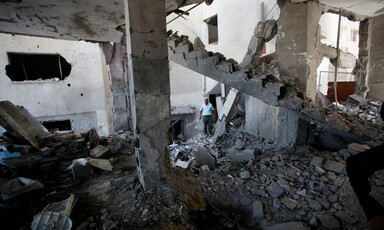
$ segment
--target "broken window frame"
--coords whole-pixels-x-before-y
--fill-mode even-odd
[[[207,27],[207,43],[210,44],[218,44],[219,39],[218,32],[218,15],[216,14],[204,20],[205,23]],[[215,35],[215,37],[212,37],[212,35]]]

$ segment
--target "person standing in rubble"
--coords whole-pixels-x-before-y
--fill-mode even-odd
[[[200,115],[199,117],[200,121],[203,117],[204,132],[207,136],[211,136],[212,134],[212,118],[214,118],[215,117],[214,112],[214,108],[211,103],[210,104],[208,98],[205,98],[200,110]]]
[[[360,203],[373,230],[384,230],[384,208],[370,195],[371,187],[368,178],[372,175],[377,171],[384,169],[384,145],[380,145],[358,154],[349,157],[346,162],[346,170],[352,187]],[[384,107],[382,104],[381,111],[381,117],[384,122]]]

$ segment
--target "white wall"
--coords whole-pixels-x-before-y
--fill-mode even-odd
[[[21,105],[28,109],[31,114],[41,120],[55,120],[70,119],[72,123],[78,125],[71,127],[77,132],[83,132],[95,127],[100,135],[108,135],[112,129],[112,125],[110,115],[106,110],[106,94],[110,96],[110,92],[106,92],[104,85],[105,72],[103,70],[105,63],[102,51],[99,44],[80,41],[70,41],[24,36],[14,36],[6,34],[0,34],[1,47],[0,50],[0,100],[8,100],[17,105]],[[40,81],[34,81],[12,82],[6,75],[5,70],[5,66],[9,64],[7,54],[7,52],[28,53],[59,54],[63,57],[73,66],[70,74],[64,81],[54,81],[50,80]]]

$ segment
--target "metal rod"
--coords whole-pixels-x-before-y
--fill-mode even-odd
[[[197,4],[186,11],[184,12],[188,12],[201,4],[203,3],[201,2]],[[165,24],[168,24],[172,22],[178,18],[182,16],[179,15],[178,16],[174,18],[170,21]]]
[[[59,68],[60,72],[60,80],[63,80],[62,70],[61,65],[60,55],[58,55]]]
[[[26,80],[28,80],[27,74],[25,68],[23,60],[21,56],[20,57],[20,58],[22,65]]]
[[[338,29],[337,38],[337,45],[336,50],[337,48],[337,53],[335,67],[334,85],[334,90],[335,100],[336,108],[338,108],[337,91],[337,81],[338,65],[340,53],[339,46],[340,37],[340,33],[341,15],[341,11],[339,11]]]

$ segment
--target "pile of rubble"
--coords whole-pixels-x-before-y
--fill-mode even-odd
[[[100,137],[94,128],[85,133],[78,134],[73,131],[56,131],[50,134],[25,108],[13,105],[10,101],[1,101],[0,106],[0,125],[7,130],[0,138],[0,164],[1,168],[0,177],[0,189],[2,201],[0,210],[2,217],[11,220],[11,216],[15,216],[15,212],[24,213],[19,210],[22,206],[28,213],[21,217],[19,221],[24,220],[32,214],[36,214],[33,220],[32,229],[41,229],[41,226],[56,224],[69,229],[72,224],[70,214],[75,202],[72,201],[68,210],[58,210],[56,206],[52,207],[51,202],[67,198],[74,191],[72,187],[80,186],[90,178],[96,177],[104,172],[109,173],[113,170],[114,156],[118,155],[128,155],[133,151],[131,145],[135,139],[127,132],[117,132],[111,137]],[[9,228],[14,228],[19,223],[10,221]],[[30,226],[32,219],[28,220]]]

